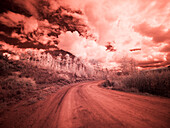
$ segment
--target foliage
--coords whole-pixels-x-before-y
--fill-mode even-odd
[[[110,83],[115,83],[111,85],[109,84],[107,84],[107,88],[109,86],[111,86],[112,89],[117,90],[129,92],[134,92],[138,93],[139,92],[143,93],[147,93],[155,95],[163,96],[168,97],[170,97],[170,70],[160,71],[162,72],[155,71],[143,72],[135,73],[128,75],[123,75],[119,76],[115,75],[113,78],[113,75],[111,80],[110,78]]]
[[[135,88],[139,90],[139,92],[144,92],[156,95],[158,95],[170,97],[170,71],[163,71],[161,72],[143,72],[135,74],[125,77],[122,81],[124,85],[128,88]]]
[[[120,62],[120,66],[121,72],[125,75],[127,75],[137,72],[136,65],[136,61],[132,58],[130,58],[126,56],[122,58]]]
[[[3,102],[13,101],[14,103],[14,101],[23,99],[26,95],[26,94],[31,93],[33,93],[36,88],[36,86],[35,81],[30,78],[19,78],[16,76],[10,76],[4,79],[0,79],[0,97],[1,101],[0,103]]]

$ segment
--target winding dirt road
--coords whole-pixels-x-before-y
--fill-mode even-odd
[[[22,105],[22,103],[13,107],[6,113],[4,115],[0,125],[1,128],[64,128],[166,128],[170,127],[170,99],[153,96],[146,96],[138,95],[116,91],[110,90],[105,89],[98,86],[101,81],[95,81],[91,82],[79,83],[69,86],[65,87],[61,89],[54,94],[48,97],[44,100],[38,102],[32,105],[26,106]]]

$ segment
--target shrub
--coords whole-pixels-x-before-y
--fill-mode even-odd
[[[170,97],[170,71],[163,71],[161,72],[146,72],[138,73],[130,75],[129,75],[125,77],[121,80],[125,87],[129,89],[131,88],[135,88],[139,90],[139,92],[144,92],[152,94],[157,95],[163,96]]]
[[[33,92],[36,88],[36,86],[35,81],[34,81],[30,78],[21,78],[14,76],[9,76],[8,78],[4,79],[0,79],[0,85],[1,91],[0,98],[2,99],[1,102],[3,102],[7,101],[7,102],[11,101],[15,101],[20,100],[24,98],[26,94],[27,92],[27,94]]]
[[[110,82],[109,80],[105,80],[102,84],[101,82],[101,86],[106,87],[113,87],[114,86],[114,82]]]

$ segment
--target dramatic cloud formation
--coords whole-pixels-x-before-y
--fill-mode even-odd
[[[126,0],[128,1],[120,0],[80,0],[7,0],[1,3],[0,20],[0,41],[9,45],[13,47],[22,48],[34,48],[38,49],[61,48],[87,60],[95,60],[101,63],[105,67],[110,67],[119,65],[121,58],[125,56],[133,58],[138,62],[138,66],[142,68],[151,68],[164,66],[168,66],[170,63],[170,4],[169,0]]]

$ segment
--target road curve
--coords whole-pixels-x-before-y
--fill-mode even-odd
[[[166,128],[170,127],[170,99],[153,96],[146,96],[138,95],[116,91],[106,89],[98,86],[101,81],[93,81],[91,82],[79,83],[68,86],[60,90],[55,94],[50,96],[45,100],[30,106],[16,106],[12,108],[10,112],[6,113],[4,117],[3,123],[1,123],[0,127],[9,128],[15,127],[20,128],[83,128]]]

